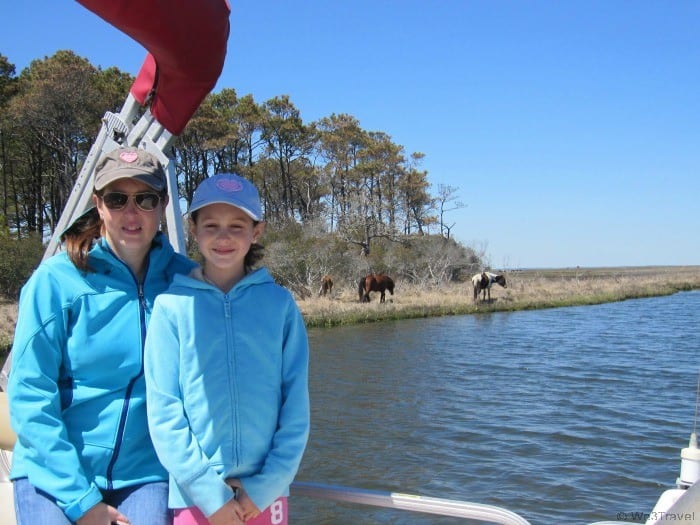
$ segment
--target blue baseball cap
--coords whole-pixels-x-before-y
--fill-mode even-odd
[[[234,174],[224,173],[209,177],[202,181],[195,191],[190,207],[187,212],[189,214],[208,205],[218,203],[229,204],[242,210],[255,221],[262,221],[262,215],[260,197],[257,189],[249,180]]]

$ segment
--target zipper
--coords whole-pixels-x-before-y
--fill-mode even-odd
[[[241,460],[241,445],[239,428],[239,410],[237,409],[238,401],[237,385],[235,372],[236,368],[236,357],[233,333],[233,322],[230,298],[228,294],[224,294],[224,313],[226,324],[227,335],[226,340],[227,350],[229,354],[229,367],[230,365],[229,375],[230,379],[229,384],[229,394],[231,397],[233,407],[232,414],[234,428],[231,431],[233,435],[233,447],[232,456],[235,460],[235,465],[239,467]]]
[[[115,257],[126,269],[130,274],[136,283],[139,309],[139,318],[141,330],[141,366],[138,374],[130,380],[127,386],[117,429],[117,437],[114,449],[106,472],[107,490],[113,490],[113,481],[112,477],[114,468],[119,456],[124,436],[124,431],[127,417],[129,410],[130,400],[136,381],[143,375],[144,369],[144,364],[143,355],[145,343],[146,331],[146,303],[144,289],[144,283],[148,272],[149,264],[148,255],[146,262],[146,273],[143,280],[139,281],[129,267],[116,256]]]

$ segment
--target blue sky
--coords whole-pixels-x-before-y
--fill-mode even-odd
[[[336,112],[354,115],[365,130],[387,132],[407,153],[424,152],[423,165],[436,194],[438,184],[454,186],[464,207],[446,215],[455,239],[484,252],[493,268],[700,264],[700,1],[556,0],[525,1],[415,0],[298,1],[232,0],[231,30],[226,64],[215,91],[228,87],[259,102],[287,93],[307,123]],[[21,71],[31,61],[68,48],[101,67],[117,66],[135,76],[146,54],[144,49],[72,0],[1,1],[0,51]]]

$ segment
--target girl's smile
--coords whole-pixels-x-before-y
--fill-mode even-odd
[[[205,260],[204,271],[205,277],[226,292],[245,275],[245,258],[252,244],[256,242],[264,229],[264,224],[255,222],[242,210],[232,205],[220,203],[215,203],[203,207],[197,211],[196,222],[191,222],[191,231]]]

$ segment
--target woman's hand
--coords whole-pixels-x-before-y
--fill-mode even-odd
[[[244,489],[240,480],[233,478],[229,478],[225,482],[237,491],[236,499],[242,508],[244,521],[247,521],[258,516],[261,512],[247,494]]]
[[[130,525],[129,519],[115,508],[104,503],[102,501],[90,509],[75,523],[78,525],[111,525],[115,524],[120,525]]]

